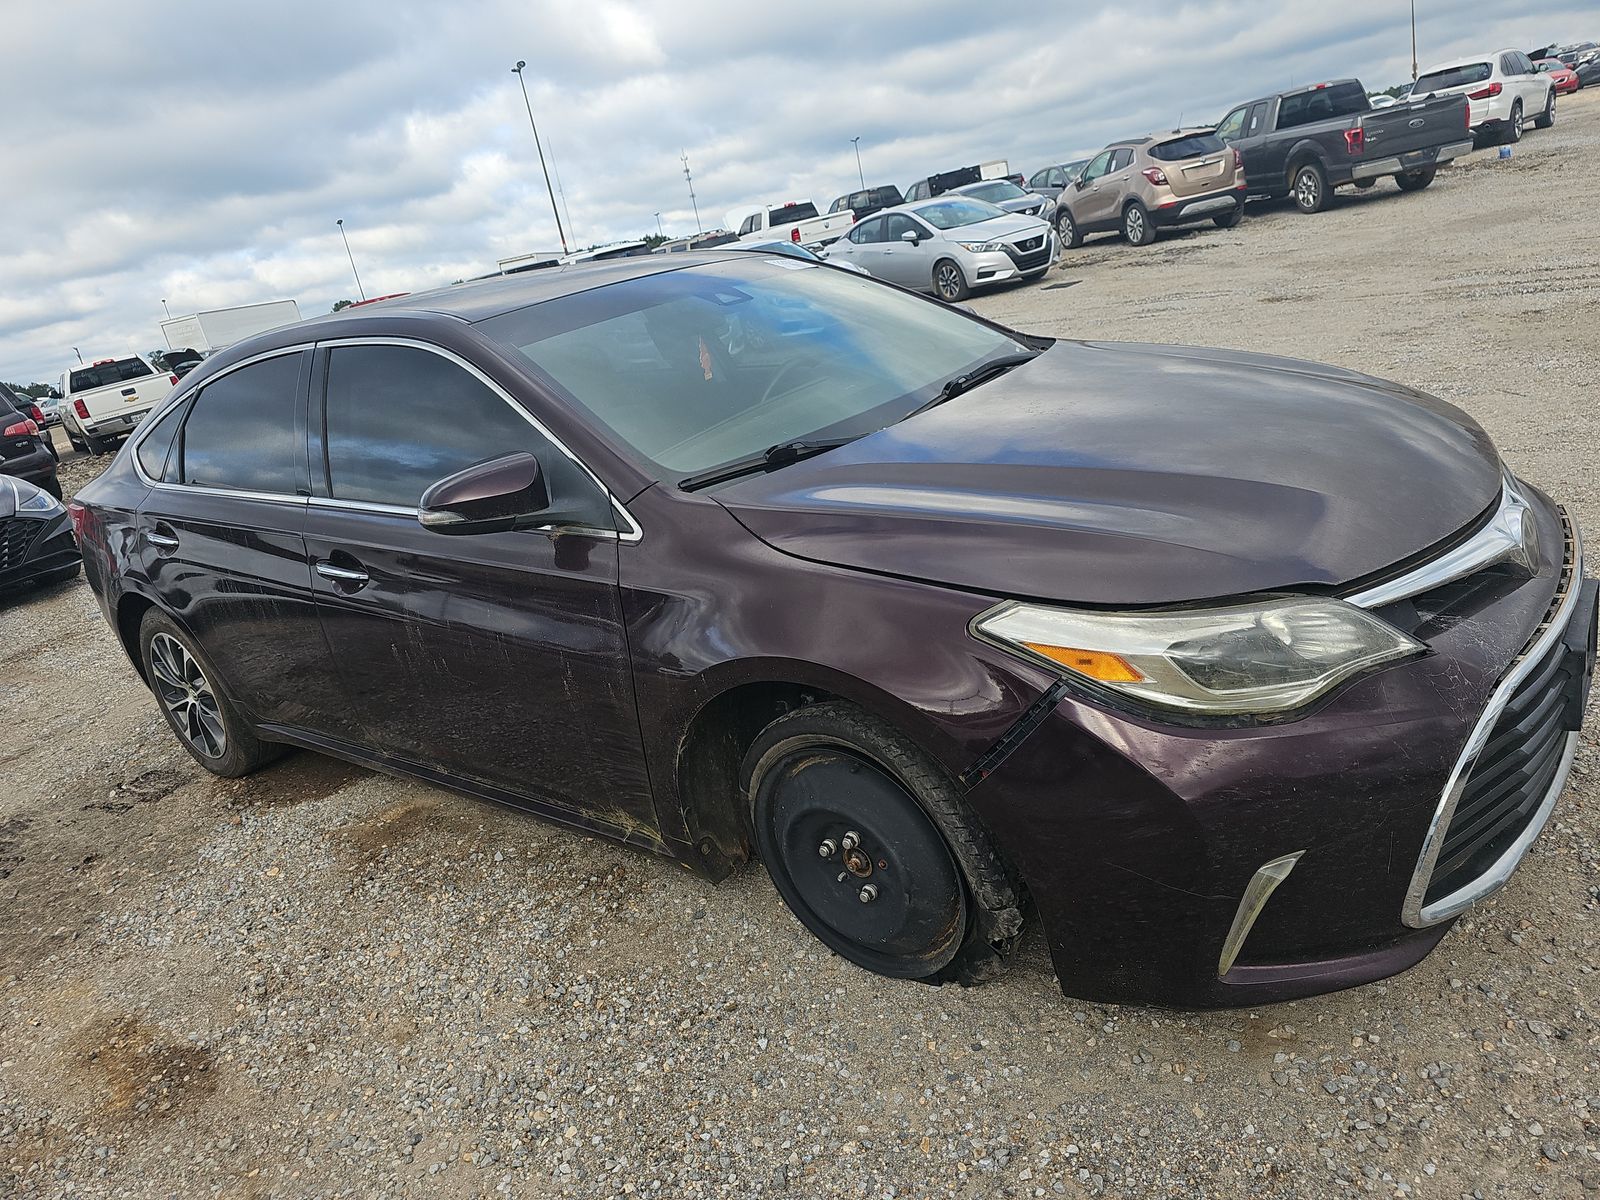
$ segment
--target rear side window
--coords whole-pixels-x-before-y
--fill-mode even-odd
[[[70,373],[70,390],[76,393],[150,376],[154,374],[152,368],[137,356],[73,369]]]
[[[184,423],[182,441],[182,481],[189,485],[292,495],[302,490],[303,425],[296,427],[303,352],[280,355],[236,370],[201,388]]]
[[[1175,162],[1222,152],[1226,147],[1222,139],[1213,133],[1208,133],[1179,138],[1151,146],[1149,152],[1152,158],[1167,162]]]
[[[136,451],[139,466],[148,478],[158,481],[166,480],[170,453],[187,405],[180,402],[154,423],[149,430],[139,441]]]
[[[448,359],[415,347],[376,345],[337,347],[330,352],[326,400],[326,454],[331,495],[337,499],[415,508],[428,486],[467,467],[517,451],[529,451],[538,457],[552,497],[584,496],[596,502],[596,522],[604,520],[603,500],[591,481],[529,421],[479,379]]]
[[[1491,63],[1481,62],[1452,67],[1422,75],[1417,81],[1412,94],[1418,96],[1426,95],[1429,91],[1437,91],[1489,81],[1493,73]]]

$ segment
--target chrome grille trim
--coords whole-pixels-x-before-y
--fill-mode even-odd
[[[1429,904],[1423,904],[1438,857],[1470,773],[1518,686],[1543,664],[1562,638],[1583,590],[1583,561],[1581,536],[1565,509],[1558,510],[1564,536],[1562,572],[1555,596],[1543,621],[1501,679],[1456,761],[1428,829],[1403,905],[1402,918],[1406,925],[1421,929],[1452,918],[1503,885],[1541,831],[1565,785],[1576,748],[1577,734],[1569,734],[1557,772],[1539,807],[1522,832],[1493,865],[1471,883]]]

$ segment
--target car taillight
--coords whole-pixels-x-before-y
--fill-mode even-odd
[[[74,531],[75,535],[80,543],[82,542],[87,518],[87,508],[75,499],[68,502],[66,506]]]
[[[26,419],[9,425],[0,432],[0,436],[9,437],[37,436],[39,432],[39,426],[31,419]]]
[[[797,227],[791,229],[790,240],[794,243],[798,244],[801,240],[800,229]]]
[[[1164,186],[1168,184],[1168,178],[1162,169],[1153,167],[1147,168],[1142,171],[1143,176],[1153,185]]]
[[[1503,89],[1501,82],[1493,82],[1486,88],[1468,94],[1469,100],[1486,100],[1500,95]]]
[[[179,377],[176,373],[169,375],[169,380],[172,385],[176,386],[179,382]]]
[[[1362,154],[1364,150],[1364,129],[1360,127],[1344,130],[1344,136],[1347,146],[1347,152],[1353,156]]]
[[[90,415],[85,402],[80,398],[73,401],[74,410],[80,419],[87,420]]]
[[[1232,148],[1232,152],[1235,172],[1243,168],[1242,153],[1235,148]]]
[[[30,405],[28,415],[37,423],[42,425],[45,419],[41,409],[36,405]]]

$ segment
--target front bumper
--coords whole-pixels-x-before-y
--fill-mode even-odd
[[[1151,218],[1156,226],[1164,228],[1222,216],[1243,208],[1247,194],[1244,186],[1225,191],[1186,199],[1170,201],[1151,211]]]
[[[1046,271],[1057,256],[1059,248],[1054,230],[1042,231],[1026,241],[1038,241],[1037,247],[1025,251],[1020,249],[982,252],[961,251],[961,264],[970,285],[976,287],[1033,277]]]
[[[0,520],[0,589],[7,589],[80,562],[80,554],[73,535],[70,520],[65,511],[40,516],[18,515]]]
[[[1357,679],[1296,722],[1245,728],[1180,728],[1110,711],[1069,694],[1039,727],[969,792],[969,801],[1022,874],[1040,912],[1061,986],[1070,996],[1212,1008],[1287,1000],[1380,979],[1420,961],[1443,937],[1460,909],[1417,921],[1416,886],[1427,874],[1424,854],[1469,745],[1494,705],[1509,668],[1549,620],[1564,568],[1552,561],[1533,579],[1490,576],[1418,628],[1431,653]],[[1261,868],[1288,856],[1293,866],[1231,945]],[[1594,628],[1593,586],[1561,614],[1560,636],[1579,642]],[[1504,882],[1548,815],[1563,780],[1556,778],[1526,834],[1480,896]],[[1542,545],[1562,545],[1562,524],[1552,506],[1537,506]],[[1581,562],[1566,571],[1581,580]]]

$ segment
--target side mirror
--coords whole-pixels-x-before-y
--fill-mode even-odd
[[[548,487],[537,458],[528,452],[517,452],[464,469],[431,485],[421,497],[418,520],[426,529],[445,534],[479,534],[505,531],[521,527],[549,524],[561,519],[564,514],[551,513]]]
[[[907,230],[900,235],[901,241],[914,245],[918,245],[921,239],[917,231],[913,230]]]

